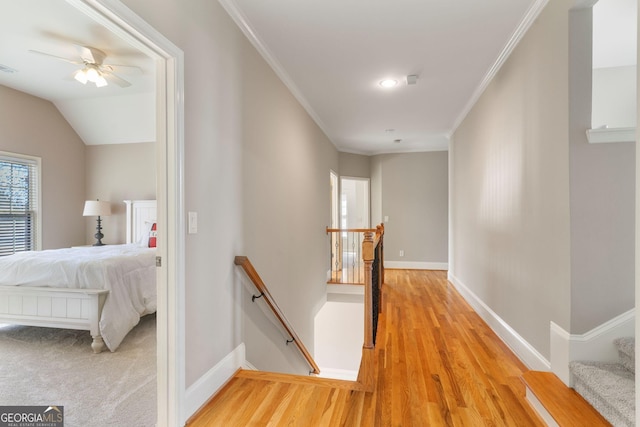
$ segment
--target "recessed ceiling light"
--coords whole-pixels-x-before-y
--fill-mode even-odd
[[[395,87],[398,83],[398,81],[394,79],[386,79],[379,82],[379,85],[385,88],[390,88]]]

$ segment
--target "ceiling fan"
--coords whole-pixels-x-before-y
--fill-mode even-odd
[[[108,85],[108,81],[112,82],[121,87],[128,87],[132,84],[116,74],[113,69],[130,69],[141,73],[142,71],[139,67],[126,65],[106,64],[104,62],[106,55],[103,51],[93,47],[76,45],[79,55],[79,59],[72,59],[34,50],[29,50],[29,52],[53,58],[81,66],[81,68],[74,72],[73,76],[75,80],[83,84],[89,82],[93,83],[98,87],[103,87]]]

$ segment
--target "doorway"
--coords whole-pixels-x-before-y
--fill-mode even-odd
[[[157,248],[157,366],[157,427],[181,425],[185,423],[184,404],[185,378],[184,307],[184,265],[185,227],[182,177],[184,144],[184,78],[183,73],[184,63],[183,52],[129,9],[117,0],[65,0],[72,6],[156,61],[156,149],[157,221],[160,239]]]
[[[368,178],[340,177],[340,231],[337,270],[340,274],[340,281],[344,283],[359,283],[364,279],[361,249],[364,230],[370,228],[370,182]]]
[[[370,182],[368,178],[341,177],[341,195],[340,228],[347,229],[360,229],[369,228],[370,224],[370,193],[369,186]]]

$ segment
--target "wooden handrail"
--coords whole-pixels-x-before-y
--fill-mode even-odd
[[[361,233],[368,232],[374,232],[374,233],[378,230],[375,228],[354,228],[350,229],[332,228],[326,227],[326,233],[328,234],[332,232],[363,232]]]
[[[289,335],[311,368],[310,373],[319,374],[320,370],[316,363],[293,328],[280,309],[257,272],[249,260],[247,256],[236,256],[234,261],[235,265],[241,266],[256,288],[264,298],[267,304],[278,320]]]

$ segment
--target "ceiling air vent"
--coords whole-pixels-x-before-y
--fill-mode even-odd
[[[10,67],[6,66],[2,64],[0,64],[0,72],[11,73],[9,74],[17,72],[18,71]]]

